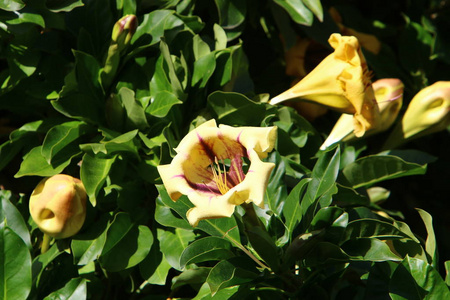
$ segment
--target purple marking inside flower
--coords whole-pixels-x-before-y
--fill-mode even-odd
[[[205,141],[197,132],[197,135],[199,142],[206,154],[212,162],[213,161],[214,161],[216,156],[213,150]]]

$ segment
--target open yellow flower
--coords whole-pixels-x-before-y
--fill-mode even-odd
[[[391,134],[385,144],[384,149],[394,148],[409,140],[443,130],[450,125],[450,81],[439,81],[423,89],[413,97],[401,121]]]
[[[353,114],[353,122],[354,132],[357,137],[363,136],[366,131],[375,126],[379,120],[379,112],[371,84],[370,75],[365,59],[361,51],[358,40],[352,36],[342,36],[339,34],[332,34],[329,39],[330,45],[334,48],[334,52],[328,56],[313,70],[304,78],[291,88],[279,95],[271,99],[269,103],[273,105],[288,100],[302,100],[314,102],[343,113]]]
[[[81,228],[84,222],[86,215],[86,192],[83,183],[78,179],[68,175],[59,174],[48,178],[43,179],[37,186],[32,193],[29,203],[29,210],[33,219],[41,231],[49,236],[56,238],[65,238],[75,235]]]
[[[187,212],[187,219],[192,226],[196,226],[200,220],[213,218],[230,217],[233,213],[236,205],[252,202],[263,208],[264,195],[270,174],[275,164],[261,161],[274,147],[276,139],[277,127],[262,128],[254,127],[232,127],[224,125],[217,126],[215,120],[209,120],[186,135],[175,150],[177,154],[173,159],[171,164],[158,166],[158,170],[164,185],[171,199],[175,201],[182,195],[186,195],[195,206]],[[246,173],[244,160],[248,160],[249,164]]]
[[[377,125],[368,131],[364,136],[367,136],[387,130],[395,121],[401,108],[403,100],[403,92],[404,86],[400,79],[393,78],[388,78],[375,81],[372,85],[380,112],[380,120]],[[357,138],[356,137],[353,132],[353,119],[351,115],[343,114],[338,120],[327,138],[321,147],[322,150],[342,140],[347,141]]]

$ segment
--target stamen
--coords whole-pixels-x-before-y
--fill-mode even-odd
[[[225,164],[223,172],[220,168],[219,162],[216,156],[215,159],[215,163],[211,163],[211,169],[213,174],[213,178],[221,194],[224,194],[229,191],[229,187],[227,186],[226,171]]]

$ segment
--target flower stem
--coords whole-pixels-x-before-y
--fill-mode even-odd
[[[42,244],[41,247],[41,254],[43,254],[48,251],[50,245],[51,237],[48,235],[44,233],[43,238]]]

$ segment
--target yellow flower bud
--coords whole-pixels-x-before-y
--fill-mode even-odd
[[[116,22],[113,28],[112,35],[111,37],[112,41],[118,44],[119,50],[120,51],[127,46],[130,42],[137,28],[137,19],[135,15],[126,15],[120,19]]]
[[[423,89],[413,97],[403,117],[401,122],[392,133],[389,137],[384,147],[386,149],[395,147],[409,140],[443,130],[450,125],[450,81],[439,81]]]
[[[86,191],[81,181],[68,175],[59,174],[48,178],[43,179],[37,186],[32,193],[29,203],[29,209],[31,216],[42,232],[54,238],[66,238],[75,235],[81,228],[84,222],[86,214]]]

